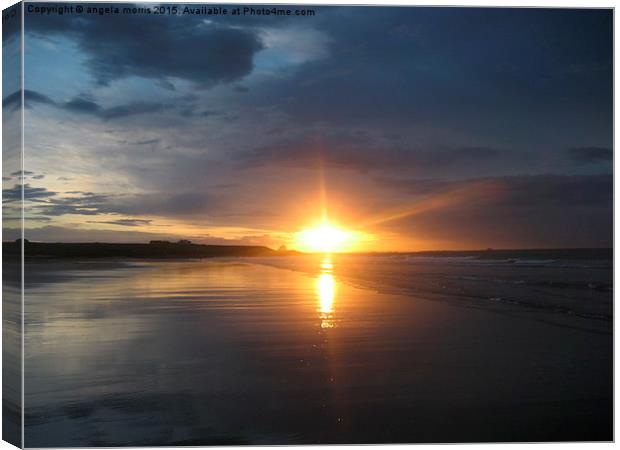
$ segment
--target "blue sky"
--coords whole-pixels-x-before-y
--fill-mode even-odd
[[[26,15],[26,159],[30,237],[36,240],[127,241],[187,237],[200,242],[290,245],[294,233],[321,216],[321,185],[326,187],[330,218],[347,228],[363,227],[369,238],[365,249],[406,250],[444,248],[611,246],[612,234],[612,11],[608,10],[445,8],[319,7],[314,17],[241,17],[125,15]],[[5,199],[20,181],[14,177],[4,181]],[[5,95],[5,108],[13,106],[11,93]]]

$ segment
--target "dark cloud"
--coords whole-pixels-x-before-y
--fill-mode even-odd
[[[52,203],[50,204],[39,205],[35,207],[35,212],[39,214],[50,216],[60,216],[72,214],[81,215],[86,215],[91,216],[101,214],[97,209],[91,209],[77,205],[65,204],[58,204]]]
[[[196,117],[203,118],[215,116],[223,114],[219,111],[211,109],[204,109],[201,105],[194,103],[189,102],[185,99],[180,99],[182,100],[177,106],[180,114],[184,117]],[[182,101],[188,102],[186,103],[182,103]]]
[[[48,97],[42,94],[32,90],[25,90],[24,92],[25,102],[27,107],[35,103],[37,103],[53,105],[55,102]]]
[[[86,96],[78,96],[66,102],[58,102],[38,92],[30,90],[25,90],[25,97],[26,107],[30,108],[35,104],[44,104],[54,106],[67,111],[75,113],[93,115],[105,119],[112,119],[121,118],[133,115],[152,112],[163,109],[165,105],[158,103],[139,102],[120,105],[106,109],[102,108],[98,103]],[[3,107],[10,108],[14,108],[18,107],[21,101],[21,94],[19,91],[10,95],[3,100]]]
[[[9,175],[18,177],[23,176],[27,176],[34,175],[34,172],[25,170],[20,170],[18,171],[13,172]]]
[[[221,202],[208,194],[190,193],[160,194],[112,195],[81,191],[68,191],[62,194],[42,187],[34,187],[24,184],[24,196],[27,201],[36,203],[30,207],[32,212],[42,216],[61,216],[70,214],[88,216],[94,216],[103,214],[136,215],[156,215],[176,218],[206,215],[221,207]],[[21,199],[21,185],[16,185],[12,188],[3,190],[3,201],[7,203],[14,202]],[[128,226],[132,223],[138,225],[142,219],[123,219],[114,223]],[[143,224],[147,224],[148,220],[144,220]]]
[[[493,248],[608,247],[613,246],[613,177],[609,175],[573,176],[541,175],[535,176],[500,177],[447,182],[432,180],[393,180],[390,186],[411,194],[424,194],[424,199],[418,199],[411,215],[404,215],[395,221],[379,224],[379,228],[393,232],[414,233],[417,238],[438,248],[455,248],[464,243],[470,247]]]
[[[409,170],[414,167],[417,171],[432,170],[454,166],[484,162],[494,159],[500,154],[499,150],[487,147],[473,147],[439,148],[432,150],[413,147],[403,147],[396,143],[373,142],[368,136],[346,133],[317,138],[308,137],[282,141],[274,144],[257,148],[243,153],[238,156],[240,162],[244,167],[276,166],[283,167],[316,168],[320,167],[349,169],[361,171],[380,170]]]
[[[33,201],[47,199],[56,195],[57,193],[41,187],[33,187],[27,183],[23,185],[23,198],[27,201]],[[3,189],[3,202],[13,202],[22,200],[22,185],[18,184],[11,188]]]
[[[456,192],[471,186],[492,185],[497,196],[485,197],[487,204],[497,204],[503,208],[536,207],[544,208],[557,206],[566,208],[591,205],[612,207],[613,179],[611,175],[524,175],[519,176],[493,177],[451,181],[434,179],[404,179],[378,178],[377,181],[383,186],[397,189],[411,194],[432,196],[445,193]]]
[[[611,175],[574,176],[566,175],[540,175],[534,176],[507,177],[501,180],[505,185],[505,194],[501,201],[515,207],[557,207],[570,209],[574,207],[607,207],[611,210],[613,194],[613,179]]]
[[[3,17],[7,18],[3,21],[2,30],[3,42],[3,46],[6,46],[8,41],[13,40],[14,43],[19,36],[21,28],[21,3],[17,3],[12,6],[8,7],[2,11]]]
[[[443,128],[447,135],[485,136],[485,142],[498,142],[525,149],[540,145],[541,141],[558,142],[555,148],[565,148],[577,140],[592,139],[596,142],[607,142],[612,131],[613,64],[612,45],[613,27],[611,10],[549,10],[498,8],[349,8],[321,9],[321,15],[313,25],[330,37],[327,57],[306,63],[303,68],[252,90],[251,97],[265,105],[277,105],[298,123],[307,126],[323,123],[344,127],[353,125],[381,128],[398,127],[405,131],[418,127],[428,130]],[[401,30],[397,33],[389,33],[384,30]],[[419,133],[410,132],[412,140]],[[546,119],[553,116],[552,125]]]
[[[46,16],[32,15],[28,17],[28,31],[47,36],[55,34],[72,37],[87,57],[87,66],[99,83],[106,84],[114,80],[131,76],[148,78],[171,85],[170,80],[176,78],[190,81],[201,87],[208,87],[215,84],[234,81],[250,73],[253,67],[253,56],[264,47],[256,31],[207,22],[200,18],[184,15],[177,16],[163,15],[118,15],[90,17],[86,15]],[[120,8],[134,5],[114,4]]]
[[[141,101],[126,103],[108,108],[104,108],[99,104],[87,96],[80,95],[66,102],[61,102],[55,101],[48,97],[35,91],[27,91],[26,102],[27,106],[37,103],[50,105],[69,112],[80,114],[85,114],[95,116],[105,120],[111,120],[136,115],[152,113],[157,111],[174,110],[180,108],[180,103],[145,102]],[[20,97],[13,94],[4,100],[5,103],[16,104]]]
[[[135,145],[146,145],[157,144],[162,140],[158,139],[147,139],[149,140],[144,140],[132,142],[130,142],[130,144]]]
[[[501,152],[497,149],[488,147],[464,147],[451,150],[447,156],[451,159],[463,160],[472,158],[475,159],[481,158],[482,159],[486,158],[490,158],[498,156]]]
[[[161,112],[178,112],[187,117],[205,117],[217,114],[217,112],[210,110],[196,111],[195,105],[188,107],[186,105],[187,98],[174,99],[169,102],[156,102],[140,101],[130,102],[106,108],[105,108],[88,96],[82,95],[77,96],[66,102],[55,101],[48,97],[35,91],[28,91],[26,103],[27,107],[32,107],[33,104],[38,103],[53,106],[59,109],[73,113],[89,115],[97,117],[103,120],[112,120],[124,118],[131,116]],[[9,105],[17,105],[20,97],[12,95],[5,99],[5,103],[9,102]]]
[[[10,94],[3,99],[2,105],[4,109],[9,109],[13,110],[20,106],[21,104],[21,91],[17,91]]]
[[[80,97],[77,97],[59,106],[63,109],[76,113],[88,114],[93,115],[105,120],[109,120],[123,118],[130,116],[150,113],[166,109],[166,105],[158,102],[140,102],[128,103],[108,108],[103,108],[97,103],[91,100]]]
[[[105,119],[114,119],[123,118],[134,115],[151,113],[164,110],[167,105],[157,102],[137,102],[128,104],[122,105],[99,111],[99,116]]]
[[[26,223],[27,222],[36,222],[47,223],[51,221],[52,219],[48,217],[40,216],[30,216],[25,218]],[[5,221],[11,221],[13,222],[22,220],[21,214],[17,215],[19,216],[13,217],[3,217],[4,222]]]
[[[99,114],[101,109],[99,105],[93,101],[88,99],[84,98],[77,97],[67,102],[63,105],[64,109],[74,112],[83,113],[95,114]]]
[[[55,103],[52,99],[38,92],[31,90],[26,89],[24,92],[24,100],[26,108],[31,108],[35,104],[41,104],[54,105]],[[16,110],[21,104],[21,97],[22,91],[15,91],[3,99],[3,108],[10,110]]]
[[[88,221],[88,223],[108,224],[113,225],[117,225],[130,227],[134,227],[152,224],[152,220],[138,219],[117,219],[119,220],[107,221]]]
[[[568,149],[569,156],[574,162],[582,164],[592,164],[604,162],[611,162],[613,159],[613,153],[612,149],[603,147],[590,146],[588,147],[577,147]]]
[[[221,201],[207,193],[189,192],[184,193],[162,194],[144,194],[138,195],[117,197],[101,210],[106,212],[130,215],[155,215],[173,217],[178,217],[205,216],[222,207]]]
[[[458,187],[463,182],[459,182],[437,179],[398,179],[386,177],[377,177],[375,179],[380,186],[391,188],[415,195],[423,195],[434,194],[453,188]]]
[[[359,170],[367,170],[374,167],[390,164],[390,160],[381,149],[374,147],[362,138],[334,136],[320,139],[308,137],[281,141],[271,145],[260,147],[243,153],[237,157],[243,166],[249,167],[272,166],[289,167],[316,168],[324,166],[345,168]]]
[[[60,216],[70,214],[87,215],[91,216],[101,214],[105,209],[111,198],[110,196],[88,192],[81,192],[76,195],[68,196],[64,196],[54,195],[53,198],[49,198],[46,203],[34,206],[33,209],[38,213],[47,216]]]

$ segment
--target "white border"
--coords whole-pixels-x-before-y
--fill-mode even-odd
[[[474,2],[465,0],[433,1],[405,0],[373,1],[338,0],[334,2],[327,0],[315,0],[298,2],[282,0],[270,0],[266,1],[256,0],[228,0],[221,2],[194,0],[167,0],[163,3],[261,4],[338,5],[415,6],[439,6],[443,7],[456,6],[483,7],[532,7],[571,8],[615,8],[616,1],[594,0],[587,1],[565,0],[524,1],[520,0],[507,1],[495,0],[478,0]],[[503,448],[508,448],[516,450],[531,449],[533,445],[538,448],[565,449],[578,450],[596,448],[609,448],[616,445],[612,443],[540,443],[542,444],[441,444],[451,446],[456,445],[465,449],[486,449],[491,450]],[[615,175],[620,168],[620,162],[614,157],[614,287],[619,285],[620,277],[615,269],[615,262],[620,253],[615,244],[615,236],[618,224],[616,203],[620,189],[615,182]],[[616,146],[616,132],[618,121],[615,111],[616,102],[618,95],[615,89],[618,79],[618,74],[615,70],[615,61],[619,46],[619,39],[615,32],[616,22],[616,16],[614,10],[614,150]],[[377,445],[372,447],[379,449],[398,449],[402,448],[427,450],[436,449],[439,445],[428,445],[405,444],[401,445]],[[0,0],[0,5],[4,9],[17,2],[9,0]],[[4,441],[0,441],[0,450],[16,448]],[[616,332],[614,312],[614,349],[618,347],[618,336]],[[614,388],[618,379],[618,372],[616,368],[616,361],[614,357]],[[127,0],[109,0],[104,3],[131,3]],[[618,417],[614,414],[614,435],[618,428]],[[360,446],[342,445],[337,449],[352,449]],[[256,448],[245,446],[233,446],[224,448],[237,449]],[[334,446],[317,445],[310,448],[327,449]],[[614,407],[617,403],[619,393],[614,389]],[[22,406],[23,404],[23,369],[24,359],[22,356]],[[140,449],[159,450],[163,447],[141,447]],[[22,51],[23,53],[23,25],[24,15],[22,10]],[[277,449],[277,446],[262,446],[263,449]],[[288,448],[303,449],[308,446],[290,446]],[[22,53],[22,84],[23,78],[24,58]],[[24,127],[22,126],[22,145],[24,145]],[[22,210],[22,238],[24,227]],[[24,304],[22,284],[22,312]],[[22,106],[22,124],[24,119],[24,110]],[[614,288],[614,305],[617,296]],[[0,74],[2,70],[2,63],[0,57]],[[0,172],[3,164],[0,157]],[[24,152],[22,147],[22,169]],[[2,255],[2,250],[0,246],[0,263]],[[2,131],[0,126],[0,143],[2,135]],[[2,361],[0,357],[0,378]],[[23,263],[22,265],[22,282],[23,284]],[[3,233],[0,227],[0,239]],[[22,350],[24,344],[22,332]],[[0,96],[3,91],[0,85]],[[22,331],[23,329],[23,313],[22,315]],[[22,92],[22,105],[24,101]],[[60,1],[53,3],[65,3]],[[0,332],[0,344],[2,338]],[[0,407],[0,419],[2,413]]]

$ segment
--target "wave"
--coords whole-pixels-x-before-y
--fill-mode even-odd
[[[604,259],[586,260],[539,259],[509,258],[500,259],[482,258],[478,256],[425,256],[409,255],[395,256],[391,255],[389,259],[415,264],[461,265],[482,266],[497,266],[534,267],[546,267],[569,268],[583,269],[594,268],[609,268],[613,267],[613,261]]]
[[[603,260],[585,260],[573,261],[550,258],[546,259],[522,258],[484,259],[476,255],[399,255],[336,255],[333,260],[333,274],[340,280],[357,287],[371,289],[380,292],[401,294],[432,300],[446,301],[456,305],[488,308],[517,309],[522,313],[538,312],[554,316],[554,320],[594,319],[609,323],[613,316],[613,275],[611,262]],[[301,257],[262,260],[269,265],[316,275],[319,267],[315,258]]]

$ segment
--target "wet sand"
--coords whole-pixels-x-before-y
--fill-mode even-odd
[[[268,444],[612,440],[612,334],[561,326],[488,309],[354,287],[341,281],[330,266],[313,275],[242,261],[211,261],[103,264],[37,262],[29,267],[26,298],[26,446],[156,445]]]

